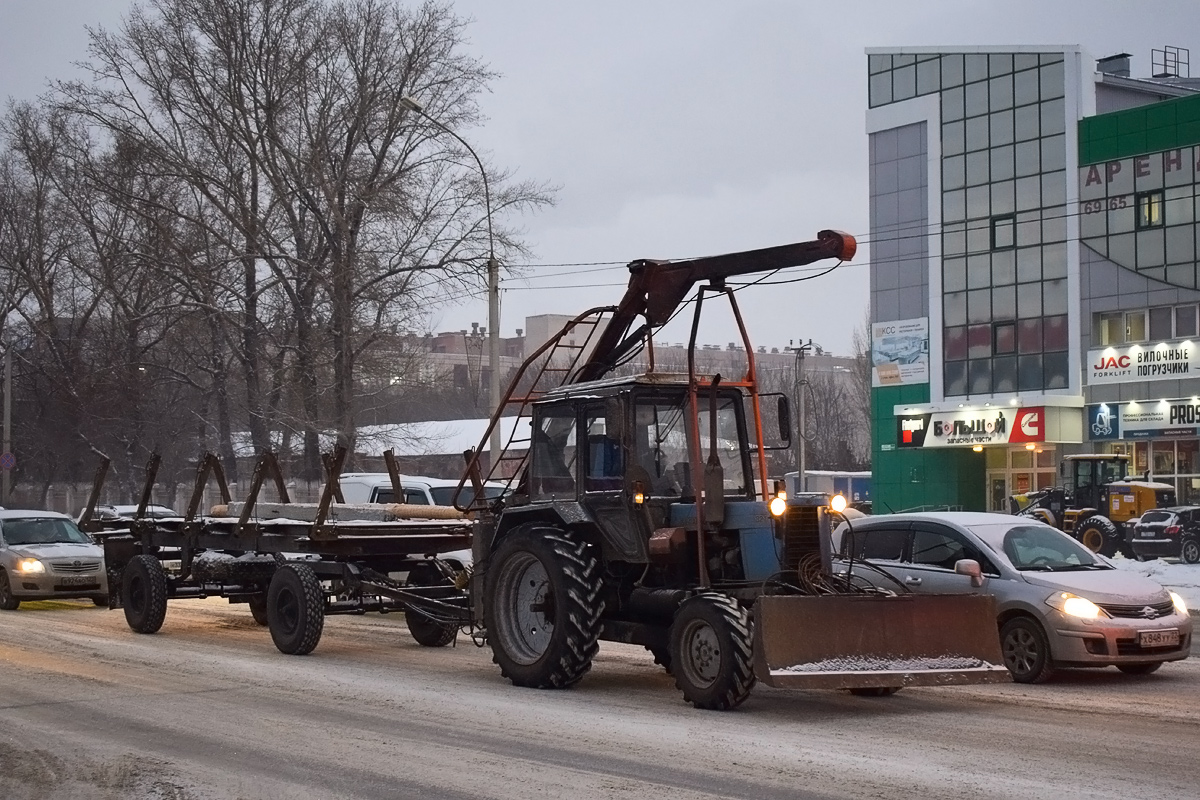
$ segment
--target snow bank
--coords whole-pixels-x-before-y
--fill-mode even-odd
[[[1174,591],[1184,598],[1190,611],[1195,615],[1200,608],[1200,564],[1193,565],[1160,559],[1143,562],[1119,557],[1111,560],[1114,566],[1120,569],[1148,577],[1168,589]]]

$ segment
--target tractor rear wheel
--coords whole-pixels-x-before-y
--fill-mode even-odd
[[[601,597],[601,568],[590,547],[569,532],[555,526],[534,524],[515,529],[497,546],[486,574],[485,621],[494,662],[514,685],[535,688],[564,688],[575,684],[589,670],[598,645],[604,603]]]
[[[671,632],[671,650],[672,672],[685,700],[702,709],[723,710],[734,708],[747,698],[756,681],[752,661],[752,636],[750,616],[731,598],[722,594],[706,593],[695,596],[681,605],[676,613]]]
[[[1107,557],[1113,557],[1122,547],[1122,536],[1116,525],[1106,517],[1095,513],[1076,524],[1073,536],[1092,552],[1097,552]]]

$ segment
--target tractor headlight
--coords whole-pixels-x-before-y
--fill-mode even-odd
[[[25,575],[44,574],[46,572],[45,565],[40,561],[34,558],[22,558],[17,563],[17,571]]]
[[[847,500],[842,494],[835,494],[830,501],[830,508],[835,512],[839,514],[845,510],[847,506]]]
[[[1182,615],[1188,615],[1188,610],[1185,600],[1178,594],[1172,591],[1169,594],[1177,612]]]
[[[1104,616],[1108,616],[1106,612],[1091,601],[1073,594],[1064,592],[1057,592],[1045,600],[1047,604],[1070,616],[1086,619],[1094,619]]]
[[[771,499],[769,505],[769,509],[772,515],[776,517],[782,516],[786,510],[786,497],[778,495]]]

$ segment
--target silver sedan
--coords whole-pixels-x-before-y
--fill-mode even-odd
[[[102,606],[108,604],[108,585],[102,550],[65,515],[44,511],[22,510],[0,510],[0,610],[16,610],[23,600],[85,597]]]
[[[1119,570],[1055,528],[1036,521],[999,514],[967,513],[923,513],[875,516],[843,525],[834,569],[844,575],[853,554],[855,579],[886,590],[944,594],[985,593],[994,597],[1004,662],[1017,682],[1036,683],[1048,679],[1057,668],[1114,666],[1131,675],[1154,673],[1164,662],[1186,659],[1194,626],[1183,599],[1147,578]]]

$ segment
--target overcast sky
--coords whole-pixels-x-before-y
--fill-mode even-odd
[[[1168,44],[1195,48],[1200,63],[1200,1],[1150,3],[1028,0],[1017,2],[730,2],[721,0],[550,2],[543,0],[458,0],[454,8],[472,20],[469,49],[501,74],[482,103],[489,120],[482,128],[459,132],[501,166],[560,187],[556,206],[518,220],[539,265],[681,257],[762,247],[811,239],[820,228],[839,228],[865,237],[868,225],[866,106],[866,46],[1078,44],[1096,58],[1122,51],[1133,53],[1133,76],[1149,75],[1150,50]],[[126,0],[0,0],[0,97],[31,99],[44,90],[49,79],[73,76],[72,62],[86,57],[86,25],[116,27],[131,4]],[[772,347],[810,338],[832,351],[849,354],[853,330],[864,318],[868,295],[868,246],[854,262],[821,279],[783,286],[750,288],[739,295],[754,344]],[[529,266],[526,277],[504,283],[502,333],[510,337],[528,314],[569,313],[618,300],[628,274],[623,268]],[[442,309],[430,323],[434,330],[455,330],[487,318],[483,300]],[[713,310],[701,340],[724,345],[735,337],[726,314]],[[667,331],[666,341],[684,341],[686,330]]]

